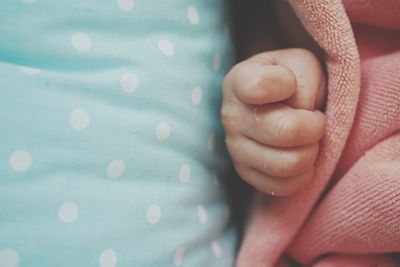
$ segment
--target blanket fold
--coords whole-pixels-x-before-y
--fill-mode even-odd
[[[328,99],[326,109],[327,133],[322,143],[314,180],[307,188],[298,194],[287,198],[273,198],[260,194],[254,198],[252,215],[249,221],[237,263],[238,267],[253,267],[285,266],[282,260],[284,255],[305,266],[325,267],[366,266],[396,266],[396,262],[390,257],[390,253],[400,252],[400,70],[400,1],[392,0],[320,0],[288,0],[306,29],[324,51],[328,75]]]

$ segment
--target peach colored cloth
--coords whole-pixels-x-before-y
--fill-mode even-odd
[[[254,199],[252,213],[238,259],[237,267],[291,266],[285,259],[290,259],[304,266],[323,267],[400,266],[391,256],[393,252],[400,252],[400,0],[288,0],[305,27],[325,52],[325,56],[328,73],[327,132],[321,146],[321,151],[314,180],[307,188],[297,195],[285,198],[274,198],[260,194]]]

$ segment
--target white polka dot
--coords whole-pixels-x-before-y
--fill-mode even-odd
[[[89,125],[90,121],[90,117],[88,113],[84,110],[80,108],[76,108],[70,113],[70,117],[69,118],[71,127],[77,130],[82,130],[86,128]]]
[[[181,170],[180,168],[179,178],[182,183],[186,183],[190,178],[191,173],[191,169],[189,165],[185,164],[186,165],[182,165]]]
[[[181,266],[182,262],[183,262],[184,252],[184,247],[178,247],[180,248],[176,249],[173,260],[175,266]]]
[[[198,24],[199,20],[199,17],[198,12],[196,8],[192,6],[188,7],[187,11],[187,15],[189,19],[192,24]]]
[[[118,258],[116,253],[113,249],[109,248],[102,251],[99,257],[99,262],[101,267],[115,267],[117,264]]]
[[[200,103],[202,99],[202,88],[198,86],[197,86],[193,88],[192,93],[192,100],[193,104],[197,105],[200,104]]]
[[[147,219],[150,224],[154,224],[153,225],[158,223],[161,217],[161,210],[159,206],[157,205],[152,205],[148,208],[147,213]]]
[[[32,159],[31,155],[28,151],[24,150],[15,150],[11,155],[9,159],[9,163],[11,167],[14,171],[21,172],[26,171],[30,167],[32,163]]]
[[[218,53],[214,55],[213,62],[213,69],[214,71],[218,71],[220,69],[221,65],[221,57],[219,53]]]
[[[3,267],[17,267],[19,264],[19,256],[17,252],[11,249],[6,249],[1,251],[0,252],[0,266]]]
[[[138,78],[135,74],[129,73],[123,73],[121,76],[120,83],[122,90],[126,92],[126,93],[130,93],[134,91],[138,88],[139,83],[139,79]]]
[[[19,67],[22,72],[26,74],[33,75],[39,74],[41,71],[40,69],[28,67],[22,66]]]
[[[208,139],[208,150],[210,151],[214,150],[215,146],[215,138],[216,140],[215,134],[210,134],[210,135]]]
[[[79,209],[76,203],[74,202],[64,202],[60,207],[58,212],[58,216],[61,221],[65,223],[71,223],[77,220],[79,213]]]
[[[118,0],[118,4],[121,9],[122,10],[126,12],[130,11],[134,6],[135,2],[134,0]]]
[[[77,32],[72,35],[71,40],[73,47],[77,50],[83,52],[88,51],[90,50],[92,46],[92,42],[88,35],[85,33],[81,32]]]
[[[212,242],[211,247],[213,253],[215,257],[216,258],[218,259],[222,257],[222,249],[220,245],[217,241],[213,241],[215,242]]]
[[[198,217],[201,224],[206,224],[208,220],[208,217],[206,211],[202,205],[199,205],[197,208],[198,213]]]
[[[107,168],[107,174],[110,178],[115,179],[119,177],[124,173],[125,169],[125,163],[121,160],[114,160],[110,162]]]
[[[160,141],[166,140],[170,135],[171,133],[171,129],[168,123],[164,122],[160,122],[157,127],[156,130],[156,138]]]
[[[160,50],[163,54],[167,56],[171,56],[174,55],[175,50],[173,44],[168,40],[161,40],[158,42],[158,46]]]

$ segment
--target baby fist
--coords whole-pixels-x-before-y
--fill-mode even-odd
[[[243,179],[260,191],[274,195],[286,196],[301,190],[313,178],[314,166],[319,150],[319,142],[325,131],[325,119],[323,113],[315,109],[322,103],[325,94],[326,86],[323,70],[317,58],[307,50],[301,49],[285,49],[258,54],[234,66],[224,79],[223,94],[223,103],[221,111],[222,122],[225,130],[228,150],[233,160],[236,170]]]

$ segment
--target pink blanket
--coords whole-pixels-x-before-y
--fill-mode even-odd
[[[287,258],[302,265],[319,267],[400,266],[393,254],[400,251],[400,0],[288,0],[304,26],[325,52],[325,56],[328,73],[327,132],[322,148],[314,181],[303,191],[295,196],[284,198],[274,198],[259,194],[255,199],[252,214],[239,255],[237,267],[250,267],[290,266]]]

